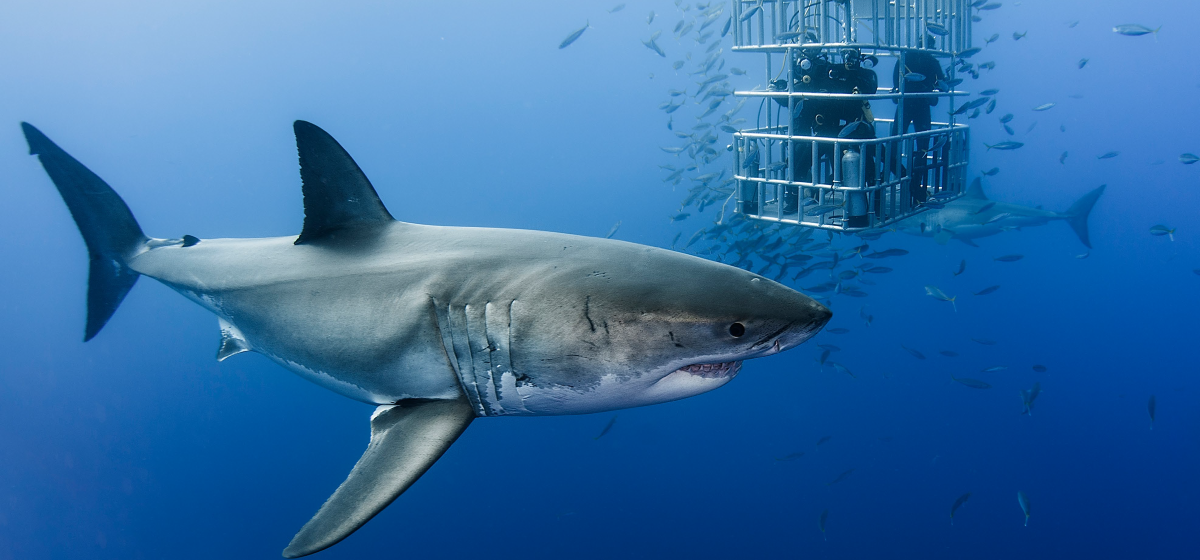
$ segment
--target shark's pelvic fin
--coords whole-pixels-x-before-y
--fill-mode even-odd
[[[980,179],[976,176],[973,180],[964,196],[966,198],[983,200],[987,200],[987,197],[982,188]]]
[[[242,334],[236,327],[222,318],[218,318],[221,337],[221,342],[216,357],[219,362],[224,360],[231,356],[252,350]]]
[[[399,496],[439,458],[476,417],[470,405],[465,398],[456,400],[403,401],[399,404],[379,406],[371,419],[371,438],[367,449],[345,480],[314,516],[295,536],[283,553],[284,557],[293,558],[315,553],[337,543],[359,528]]]
[[[1091,248],[1088,227],[1088,218],[1093,207],[1106,188],[1106,184],[1101,186],[1089,192],[1076,201],[1062,216],[1077,235],[1080,240],[1086,247]]]
[[[24,121],[21,125],[30,148],[30,154],[38,157],[69,209],[85,241],[90,258],[85,341],[92,339],[106,323],[140,276],[125,265],[125,261],[146,243],[147,239],[127,205],[108,184],[55,144],[36,128]]]
[[[336,236],[338,232],[383,224],[394,220],[381,201],[368,179],[344,148],[325,131],[306,121],[298,120],[293,122],[300,162],[305,214],[303,229],[295,244],[305,244]]]

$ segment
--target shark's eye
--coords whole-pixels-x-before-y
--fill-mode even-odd
[[[745,334],[745,327],[740,323],[735,322],[730,325],[729,330],[730,334],[735,338],[739,338]]]

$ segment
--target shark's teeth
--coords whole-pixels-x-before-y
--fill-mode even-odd
[[[733,362],[695,364],[680,368],[680,370],[694,375],[706,378],[718,378],[731,377],[737,374],[741,366],[741,361],[735,361]]]

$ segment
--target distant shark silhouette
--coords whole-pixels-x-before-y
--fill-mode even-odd
[[[1042,225],[1055,220],[1065,220],[1084,245],[1091,249],[1088,228],[1088,215],[1107,186],[1102,185],[1081,197],[1066,211],[1061,213],[1013,204],[988,200],[983,191],[980,180],[976,178],[964,196],[946,204],[944,208],[924,212],[903,220],[897,224],[897,229],[905,233],[935,238],[942,242],[951,239],[959,240],[970,245],[975,245],[974,239],[994,235],[1011,229]]]
[[[323,550],[349,535],[398,497],[443,454],[474,418],[482,416],[579,414],[659,403],[692,396],[724,385],[739,372],[742,360],[770,355],[793,347],[813,336],[831,317],[830,311],[805,295],[756,274],[676,252],[613,240],[522,230],[427,226],[395,221],[360,168],[333,138],[311,123],[295,121],[306,217],[300,236],[254,239],[147,238],[122,199],[103,181],[30,125],[22,124],[27,141],[57,187],[81,231],[90,255],[85,341],[96,336],[141,274],[154,278],[217,315],[221,334],[218,360],[246,351],[258,352],[307,379],[349,397],[375,405],[369,447],[342,484],[284,550],[284,557],[297,557]]]

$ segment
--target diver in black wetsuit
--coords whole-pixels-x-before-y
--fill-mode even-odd
[[[802,105],[792,120],[792,134],[799,136],[836,136],[838,131],[835,100],[820,98],[804,98],[796,101]],[[835,91],[835,82],[830,76],[833,65],[819,48],[802,49],[794,64],[793,75],[796,76],[792,91],[826,93]],[[793,167],[793,181],[810,183],[813,179],[812,169],[813,163],[811,142],[793,141],[789,157]],[[798,187],[788,186],[783,189],[783,214],[797,213]],[[818,160],[824,160],[827,167],[832,157],[831,146],[818,145]],[[768,91],[787,91],[786,80],[776,80],[768,85]],[[788,107],[788,98],[778,97],[774,100],[784,107]],[[810,34],[806,42],[816,42],[816,37]]]
[[[793,76],[796,76],[796,83],[792,84],[792,91],[828,91],[830,62],[819,47],[800,49],[799,59],[794,60]],[[792,119],[792,136],[814,136],[815,122],[824,122],[822,112],[826,112],[830,100],[816,100],[801,98],[797,102],[801,108]],[[812,145],[803,141],[793,141],[790,156],[794,181],[810,181],[812,162]],[[785,186],[782,200],[784,213],[795,213],[799,195],[797,187]],[[743,208],[747,211],[758,209],[757,186],[755,192],[745,193]],[[787,79],[780,79],[767,83],[767,91],[787,91]],[[775,103],[788,109],[788,97],[774,97]],[[810,33],[803,38],[805,43],[815,43],[818,38]],[[747,157],[753,159],[761,155],[756,151]]]
[[[842,93],[870,95],[878,92],[878,78],[873,68],[878,60],[873,56],[863,57],[857,49],[843,49],[842,54],[843,65],[833,68],[830,75],[836,84],[836,90]],[[872,139],[876,138],[873,114],[868,100],[857,98],[837,99],[836,136],[842,136],[842,130],[854,123],[859,123],[843,136],[849,139]],[[873,146],[850,144],[845,147],[846,151],[858,152],[861,157],[865,158],[864,167],[865,174],[862,178],[862,187],[874,185],[877,177]],[[869,225],[869,217],[864,213],[860,215],[848,215],[846,225],[850,227],[864,227]],[[833,163],[838,164],[841,158],[836,158]],[[881,201],[876,197],[876,207]]]
[[[834,92],[868,95],[878,93],[878,77],[873,69],[876,59],[872,56],[862,57],[858,49],[843,49],[842,54],[843,64],[832,69],[830,73],[831,80],[834,84]],[[834,136],[838,135],[844,126],[856,121],[861,121],[873,126],[874,118],[868,101],[860,99],[838,99],[836,105]],[[850,138],[876,138],[872,127],[863,126],[856,129]]]
[[[842,50],[842,64],[834,64],[818,48],[803,49],[795,62],[793,91],[804,92],[857,94],[875,94],[878,89],[878,79],[873,67],[877,60],[874,56],[863,57],[857,49]],[[867,124],[857,127],[847,138],[875,138],[874,121],[868,101],[856,99],[806,98],[792,121],[793,135],[836,138],[846,125],[855,121],[862,121]],[[793,141],[791,153],[794,182],[810,182],[815,181],[812,142]],[[837,162],[831,144],[822,143],[817,146],[817,161],[827,176]],[[799,195],[798,188],[789,185],[784,188],[782,213],[796,214]],[[768,85],[768,91],[787,91],[786,80],[776,80]],[[873,158],[867,162],[869,184],[873,184],[875,166]],[[782,106],[788,107],[788,98],[776,97],[775,101]],[[815,42],[817,38],[809,36],[809,42]]]
[[[893,93],[899,92],[901,81],[913,73],[923,76],[923,80],[905,81],[905,93],[927,93],[944,90],[938,84],[945,79],[944,71],[935,57],[925,51],[910,51],[905,53],[903,69],[898,61],[893,76]],[[923,132],[931,129],[931,107],[939,103],[936,96],[908,98],[904,100],[901,123],[901,110],[893,122],[891,135],[905,134],[911,124],[915,132]],[[924,203],[928,197],[923,183],[925,178],[924,163],[927,159],[929,140],[927,136],[917,139],[912,157],[910,187],[910,192],[914,203]],[[918,47],[931,49],[935,48],[934,37],[930,35],[922,41],[918,41]]]

